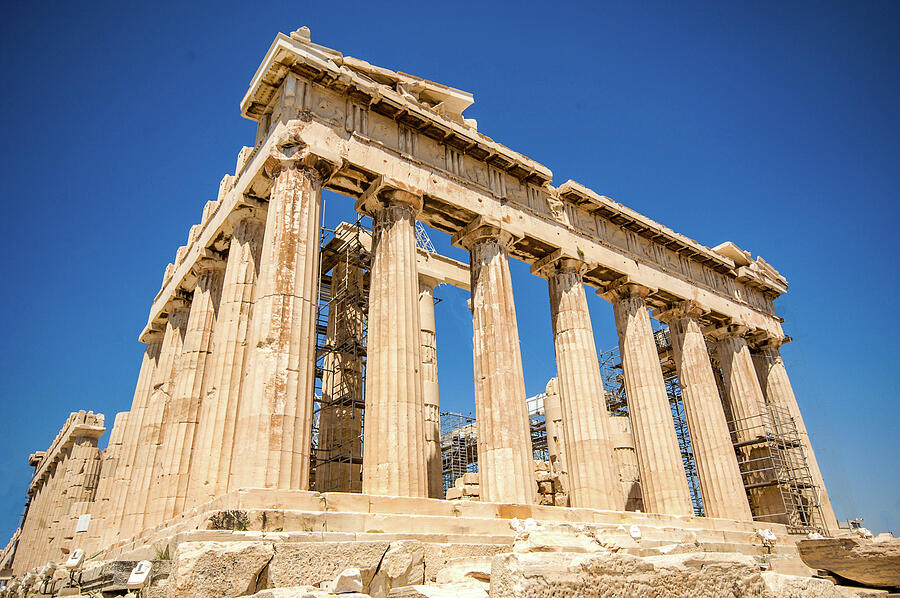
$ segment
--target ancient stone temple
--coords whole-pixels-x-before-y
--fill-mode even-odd
[[[359,576],[357,591],[380,596],[430,582],[451,584],[454,558],[485,559],[508,552],[515,541],[558,551],[594,552],[615,546],[640,558],[667,544],[691,546],[694,552],[740,554],[750,588],[760,574],[757,558],[771,571],[811,574],[797,557],[796,542],[808,534],[835,535],[839,529],[779,348],[788,341],[773,303],[788,283],[771,265],[728,242],[709,248],[571,180],[554,187],[550,169],[482,134],[464,112],[474,101],[468,92],[373,65],[314,43],[305,28],[274,39],[240,104],[242,116],[259,123],[254,144],[239,150],[234,173],[226,175],[166,270],[140,338],[145,348],[130,409],[116,416],[106,450],[96,448],[104,417],[84,412],[73,414],[48,450],[29,457],[36,470],[22,527],[2,555],[25,595],[76,582],[41,568],[48,562],[60,565],[79,549],[87,555],[78,588],[118,592],[115,563],[154,562],[153,588],[173,596],[240,596],[271,588],[348,582],[340,575]],[[447,283],[471,292],[477,468],[452,487],[454,500],[445,500],[433,289]],[[535,465],[509,259],[523,260],[547,283],[558,376],[547,389],[544,407],[550,462]],[[618,335],[619,390],[606,387],[586,301],[590,291],[612,303]],[[323,243],[321,190],[347,195],[373,227],[342,223]],[[441,256],[422,244],[423,225],[446,234],[469,253],[469,265]],[[506,571],[493,596],[527,595],[507,584],[514,571],[530,566],[509,556],[493,563]],[[668,387],[673,379],[687,432],[678,434]],[[198,574],[207,557],[230,573]],[[690,577],[700,570],[683,558],[680,565]]]

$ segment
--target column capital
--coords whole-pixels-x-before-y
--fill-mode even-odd
[[[453,235],[451,241],[453,245],[470,251],[477,245],[486,241],[496,241],[507,249],[511,247],[522,238],[503,228],[501,221],[489,217],[479,216]]]
[[[624,276],[609,283],[602,288],[597,290],[597,294],[611,303],[614,304],[621,300],[633,297],[638,297],[645,298],[656,291],[656,289],[631,281],[629,277]]]
[[[340,157],[336,154],[332,156],[321,155],[312,151],[309,144],[303,137],[305,123],[295,123],[280,128],[272,149],[263,166],[263,172],[267,178],[274,180],[281,171],[292,168],[307,170],[307,175],[314,179],[315,183],[320,187],[326,182],[338,171],[342,164]]]
[[[687,300],[669,305],[664,311],[655,310],[654,317],[658,320],[667,324],[686,318],[691,318],[696,320],[709,313],[709,309],[698,302],[691,300]]]
[[[558,249],[542,258],[531,265],[531,274],[549,279],[552,275],[567,273],[574,273],[581,275],[591,269],[591,265],[579,258],[568,255],[563,249]]]
[[[194,265],[191,272],[198,277],[204,273],[214,271],[224,271],[226,263],[227,256],[211,248],[205,248],[201,253]]]
[[[256,220],[262,223],[266,222],[267,207],[266,203],[252,197],[243,194],[235,207],[226,217],[227,228],[226,232],[230,235],[237,226],[244,220]]]
[[[750,336],[751,328],[742,322],[732,319],[728,323],[706,327],[703,331],[705,335],[716,341],[731,337],[743,338],[745,339]]]
[[[373,217],[378,209],[383,207],[403,205],[411,207],[415,215],[422,211],[423,203],[423,192],[401,181],[381,175],[375,180],[357,200],[355,208],[357,212]]]
[[[762,332],[759,334],[754,336],[749,342],[751,349],[759,351],[769,350],[778,352],[783,344],[786,344],[793,341],[792,337],[785,335],[779,337],[766,332]]]

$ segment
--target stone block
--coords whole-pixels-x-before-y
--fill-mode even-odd
[[[462,496],[462,488],[454,486],[455,487],[448,488],[446,492],[446,500],[459,500]]]
[[[388,596],[390,598],[488,598],[488,585],[482,583],[469,581],[445,584],[427,585],[418,585],[392,589]]]
[[[900,538],[885,537],[875,539],[853,538],[829,538],[817,540],[801,540],[797,546],[800,556],[807,565],[815,569],[822,569],[864,585],[879,587],[900,587]]]
[[[475,581],[489,584],[491,572],[491,566],[493,555],[490,556],[461,557],[449,559],[443,568],[437,573],[435,581],[440,584]]]
[[[316,585],[333,580],[340,572],[348,568],[359,568],[364,589],[368,587],[379,565],[389,546],[389,542],[354,542],[329,542],[277,544],[268,571],[268,587]]]
[[[830,580],[789,575],[773,572],[762,572],[761,576],[765,585],[767,598],[852,598],[857,595],[850,590],[836,586]]]
[[[386,598],[391,588],[412,585],[423,584],[425,580],[424,550],[422,543],[415,541],[403,541],[392,543],[382,559],[377,571],[368,587],[368,593],[374,598]]]
[[[336,576],[334,580],[329,583],[328,587],[328,591],[333,594],[340,594],[357,593],[362,592],[363,586],[361,573],[358,568],[353,567],[344,570]]]
[[[491,558],[498,554],[506,553],[512,550],[512,543],[488,543],[480,544],[459,542],[442,544],[430,543],[424,544],[425,577],[426,583],[430,583],[436,581],[438,575],[446,565],[455,559],[486,557]]]
[[[620,554],[605,553],[583,554],[559,553],[516,554],[495,556],[492,566],[490,598],[551,598],[596,595],[613,596],[665,596],[669,598],[682,598],[757,597],[765,595],[765,587],[757,565],[751,558],[732,555],[710,554],[671,555],[643,558]]]
[[[551,480],[544,481],[538,482],[538,489],[539,493],[544,494],[553,494],[554,490],[553,488],[553,484]]]
[[[260,575],[274,555],[274,550],[271,544],[263,542],[186,542],[178,546],[173,565],[174,572],[170,581],[174,596],[190,596],[194,598],[225,598],[241,596],[254,593],[257,589],[256,585]]]

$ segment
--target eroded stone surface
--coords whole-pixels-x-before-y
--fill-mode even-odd
[[[343,570],[352,567],[359,568],[364,590],[368,588],[389,546],[389,542],[322,542],[320,543],[286,543],[277,545],[268,570],[268,587],[308,585],[318,585],[332,580]]]
[[[259,542],[186,542],[179,545],[175,555],[174,570],[171,583],[175,597],[188,596],[195,598],[224,598],[244,596],[255,592],[260,575],[273,557],[274,550],[271,544]]]
[[[798,545],[800,556],[806,564],[815,569],[823,569],[862,584],[873,586],[896,587],[900,586],[900,539],[896,538],[875,539],[851,538],[833,538],[835,539],[803,540]]]

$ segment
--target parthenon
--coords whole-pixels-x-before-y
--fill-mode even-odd
[[[549,168],[489,138],[463,113],[474,101],[472,94],[353,58],[313,42],[307,28],[275,37],[240,104],[241,115],[258,123],[255,144],[239,150],[234,173],[226,175],[166,270],[139,340],[146,346],[130,408],[115,416],[107,448],[97,449],[105,417],[90,412],[73,413],[50,448],[28,457],[35,469],[24,523],[0,558],[20,580],[49,563],[62,564],[77,548],[97,562],[152,560],[162,544],[175,556],[184,542],[246,540],[250,532],[293,534],[344,534],[339,540],[412,539],[471,545],[510,542],[512,518],[596,525],[614,536],[629,525],[661,529],[659,542],[688,530],[701,545],[756,546],[789,562],[801,537],[835,535],[839,527],[780,350],[788,338],[773,303],[789,286],[773,266],[730,242],[708,248],[572,180],[554,186]],[[478,484],[467,500],[449,500],[444,472],[433,289],[443,283],[469,291],[473,336],[476,458],[455,488]],[[527,262],[533,275],[547,280],[557,373],[543,403],[550,465],[536,467],[509,259]],[[612,304],[618,336],[619,400],[605,381],[588,310],[589,291]],[[358,215],[372,219],[371,231],[358,222],[323,231],[320,196],[324,189],[352,198]],[[470,255],[468,265],[438,254],[421,242],[426,228],[446,234]],[[635,511],[616,450],[627,445],[636,458],[640,511]],[[566,506],[542,501],[541,471],[563,479]],[[757,537],[760,527],[775,531],[778,548]],[[672,401],[683,410],[686,432],[678,432]],[[364,586],[375,595],[377,575]]]

